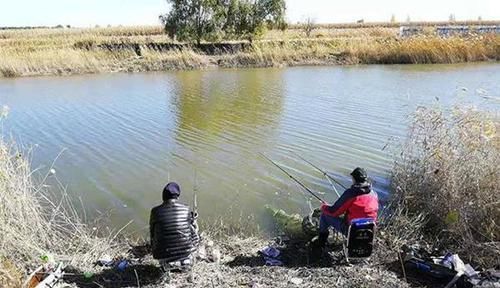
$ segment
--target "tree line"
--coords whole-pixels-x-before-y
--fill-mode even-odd
[[[234,39],[245,39],[251,41],[260,36],[264,33],[266,29],[280,29],[284,30],[286,26],[285,16],[286,8],[285,0],[167,0],[171,7],[170,12],[160,16],[160,20],[164,26],[165,30],[170,37],[179,41],[188,42],[215,41]]]

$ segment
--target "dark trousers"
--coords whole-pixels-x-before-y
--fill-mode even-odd
[[[322,213],[320,217],[320,221],[319,230],[320,233],[328,233],[328,228],[331,227],[344,235],[347,235],[347,224],[344,218],[345,217],[333,217]]]

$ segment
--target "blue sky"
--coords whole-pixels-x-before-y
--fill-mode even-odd
[[[447,20],[451,13],[455,14],[457,20],[477,19],[479,15],[485,20],[500,20],[500,0],[414,0],[410,1],[396,0],[287,0],[287,13],[289,21],[294,22],[300,21],[308,17],[313,17],[318,23],[352,22],[362,18],[368,21],[388,21],[393,13],[400,20],[405,20],[408,14],[412,20]],[[158,15],[167,11],[168,7],[165,0],[0,0],[0,26],[33,26],[44,25],[51,26],[60,24],[87,27],[97,25],[149,25],[158,23]]]

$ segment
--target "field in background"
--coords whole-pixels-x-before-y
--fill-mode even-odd
[[[398,28],[401,26],[411,26],[432,27],[452,25],[469,25],[473,26],[486,25],[499,25],[500,21],[492,20],[468,20],[464,21],[422,21],[400,22],[373,22],[351,23],[343,23],[321,24],[314,25],[319,28],[325,28],[330,29],[359,28]],[[290,29],[299,28],[303,25],[300,23],[288,25]]]
[[[271,30],[266,32],[261,39],[251,44],[244,42],[204,43],[202,47],[177,43],[166,36],[160,26],[96,28],[20,29],[0,30],[0,76],[7,77],[38,75],[57,75],[129,71],[153,71],[215,67],[262,67],[292,65],[312,65],[372,63],[448,63],[496,60],[500,59],[500,36],[486,35],[469,37],[439,38],[433,34],[432,29],[438,23],[428,24],[421,36],[405,39],[399,39],[399,23],[363,23],[361,24],[345,24],[317,25],[308,38],[301,26],[295,25],[284,31]]]

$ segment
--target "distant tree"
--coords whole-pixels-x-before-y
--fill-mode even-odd
[[[454,22],[456,21],[455,16],[454,14],[450,14],[449,17],[449,22],[453,23]]]
[[[314,29],[316,29],[316,24],[315,19],[311,18],[312,17],[307,17],[302,25],[303,30],[307,37],[310,37],[311,34]]]
[[[71,27],[72,26],[68,24],[67,26],[66,24],[66,28],[70,29]]]
[[[250,41],[259,36],[265,31],[266,27],[283,29],[286,27],[285,16],[285,0],[167,0],[171,5],[171,10],[168,14],[160,16],[160,20],[163,24],[168,35],[172,38],[181,41],[194,41],[199,44],[203,40],[214,41],[222,37],[231,38],[244,38]]]
[[[478,21],[482,22],[480,21],[482,21],[482,16],[478,16]]]
[[[286,10],[286,5],[285,0],[239,0],[237,21],[235,30],[238,37],[248,39],[251,43],[254,38],[258,37],[263,34],[266,28],[275,28],[283,30],[286,28],[285,14]]]
[[[407,15],[406,22],[408,23],[412,22],[411,21],[410,15]]]
[[[64,26],[60,24],[54,27],[58,29],[64,28]]]
[[[396,23],[396,19],[395,14],[392,14],[390,20],[391,23]]]
[[[216,31],[215,14],[214,8],[217,0],[166,0],[173,6],[169,14],[160,16],[160,19],[164,26],[166,31],[171,38],[181,41],[196,41],[197,44],[200,44],[201,40],[211,38]]]
[[[237,31],[236,31],[239,20],[239,16],[240,2],[239,0],[220,0],[227,3],[221,3],[224,5],[219,5],[217,11],[217,15],[219,19],[223,23],[222,30],[225,34],[225,38],[232,38],[237,37]]]

